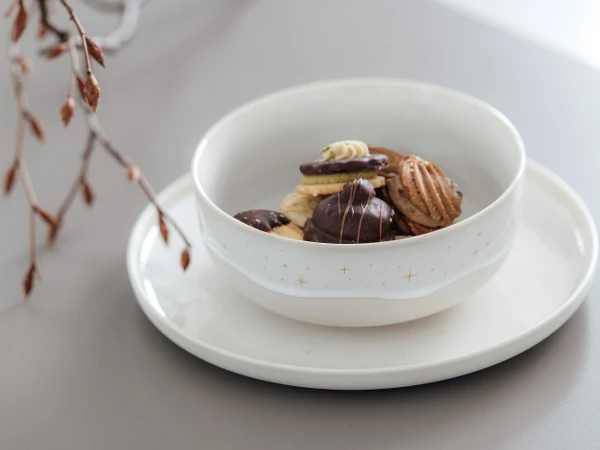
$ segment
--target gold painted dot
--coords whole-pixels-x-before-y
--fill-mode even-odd
[[[385,285],[386,284],[384,280],[382,283],[382,285]]]
[[[447,272],[444,272],[444,276],[448,275],[447,274]]]
[[[450,250],[451,248],[451,246],[447,246],[447,249]]]
[[[338,270],[342,271],[345,275],[346,271],[348,271],[351,269],[346,268],[344,264],[343,267]]]
[[[285,267],[283,268],[286,269],[288,268],[288,265],[285,263],[281,265],[283,266],[281,267]]]
[[[352,281],[352,278],[349,278],[349,281]]]
[[[284,281],[284,278],[281,278],[281,281]]]
[[[479,252],[478,250],[475,250],[473,253],[474,256],[477,256]]]
[[[480,237],[482,233],[480,231],[479,233],[478,231],[477,236]]]
[[[492,243],[489,241],[488,241],[486,242],[486,246],[488,246]]]
[[[307,267],[307,270],[311,270],[311,268],[309,267]]]
[[[370,266],[368,267],[371,267],[372,269],[373,265],[372,263],[368,265]]]
[[[265,256],[265,259],[268,260],[269,259],[268,256]]]
[[[437,269],[434,268],[431,268],[430,271],[433,272]]]

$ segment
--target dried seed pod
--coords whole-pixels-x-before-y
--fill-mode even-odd
[[[163,214],[159,213],[159,230],[162,238],[166,245],[167,243],[168,245],[169,237],[169,231],[163,216]]]
[[[37,269],[33,262],[29,267],[27,271],[23,280],[23,292],[26,299],[27,299],[32,291],[34,286],[34,282]]]
[[[13,23],[12,34],[12,41],[17,42],[26,28],[27,27],[28,19],[29,15],[26,7],[24,2],[20,0],[19,4],[19,8],[16,16]]]
[[[57,237],[59,229],[59,226],[54,226],[50,225],[48,226],[47,239],[47,244],[48,246],[52,245],[55,241]]]
[[[68,48],[67,44],[65,43],[58,43],[57,45],[50,49],[46,55],[46,59],[50,60],[54,59],[63,54]]]
[[[100,94],[100,89],[99,84],[94,75],[90,73],[86,78],[83,90],[84,97],[92,109],[96,111],[98,105]]]
[[[85,180],[82,186],[82,194],[86,205],[90,206],[93,204],[95,197],[95,192],[93,187],[89,181]]]
[[[184,271],[186,271],[190,263],[190,251],[189,247],[187,247],[182,251],[181,256],[181,265]]]
[[[75,108],[75,102],[72,96],[70,94],[66,100],[63,104],[60,109],[60,115],[63,123],[66,128],[70,122],[70,121],[74,114]]]
[[[101,47],[88,36],[86,36],[85,39],[88,51],[90,56],[97,61],[100,65],[105,66],[104,61],[104,56]]]
[[[130,181],[135,182],[139,181],[140,177],[140,171],[138,167],[131,164],[128,168],[128,177]]]
[[[4,195],[7,196],[9,195],[13,188],[16,180],[17,171],[18,167],[16,164],[13,164],[8,170],[5,175],[4,182]]]
[[[32,132],[39,141],[43,142],[45,139],[45,129],[43,123],[36,118],[30,115],[28,115],[27,119],[28,119]]]

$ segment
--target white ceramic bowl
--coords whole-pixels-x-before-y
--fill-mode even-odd
[[[246,104],[223,118],[205,134],[194,157],[192,171],[196,189],[201,232],[221,273],[245,296],[265,308],[293,319],[332,326],[376,326],[411,320],[438,312],[468,297],[493,275],[511,248],[519,209],[526,157],[522,140],[513,125],[497,110],[477,99],[446,88],[412,81],[385,79],[352,79],[317,83],[284,90]],[[317,158],[322,147],[333,141],[355,139],[417,155],[435,162],[459,185],[463,195],[463,214],[455,225],[426,235],[390,242],[349,245],[323,244],[285,239],[256,230],[234,219],[231,215],[243,210],[263,208],[277,210],[280,200],[300,182],[299,164]]]

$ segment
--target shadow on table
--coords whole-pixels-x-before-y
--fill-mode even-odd
[[[202,362],[169,342],[140,314],[140,318],[146,325],[142,327],[159,348],[163,348],[170,364],[179,364],[193,376],[201,388],[210,389],[215,395],[224,397],[219,413],[232,410],[224,419],[245,429],[265,430],[265,419],[274,441],[278,438],[303,448],[327,448],[330,444],[344,448],[388,448],[392,445],[407,445],[411,448],[426,448],[440,442],[440,436],[447,436],[449,448],[469,448],[470,442],[486,442],[486,449],[506,448],[526,430],[533,427],[556,408],[576,384],[586,358],[589,321],[586,312],[588,307],[585,302],[572,318],[552,336],[528,351],[503,363],[476,373],[437,383],[391,390],[350,392],[314,390],[281,386],[236,375]],[[254,436],[245,438],[266,444],[270,440],[264,436]],[[254,414],[243,413],[250,409]]]

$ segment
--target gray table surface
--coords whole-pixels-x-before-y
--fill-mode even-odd
[[[471,375],[430,385],[378,392],[329,392],[277,386],[235,375],[209,365],[179,349],[155,330],[137,307],[125,271],[125,247],[130,227],[146,202],[107,156],[95,154],[91,176],[99,197],[91,213],[77,201],[58,247],[41,252],[43,280],[29,303],[22,303],[20,281],[27,264],[27,212],[21,191],[0,205],[0,449],[259,449],[465,449],[585,449],[600,448],[600,322],[599,287],[594,288],[585,303],[565,326],[538,346],[505,363]],[[570,183],[588,203],[595,217],[599,218],[600,73],[557,54],[468,19],[432,3],[413,0],[398,1],[154,0],[145,9],[137,38],[97,73],[103,88],[99,115],[114,142],[137,160],[158,189],[188,170],[189,162],[200,135],[223,114],[246,101],[279,88],[320,79],[353,76],[390,76],[420,79],[460,89],[492,103],[512,119],[523,135],[529,155],[547,165]],[[57,112],[66,88],[65,64],[39,62],[29,87],[33,108],[47,122],[49,143],[42,147],[28,139],[27,154],[41,202],[54,210],[75,173],[86,135],[79,116],[67,132],[62,129]],[[13,149],[16,115],[8,76],[0,76],[0,134],[3,139],[0,166],[8,167]],[[90,32],[108,31],[118,19],[80,6],[80,13]],[[0,58],[0,73],[6,73],[6,60]]]

